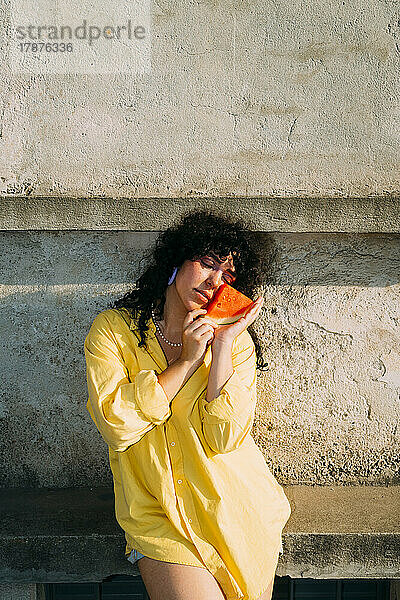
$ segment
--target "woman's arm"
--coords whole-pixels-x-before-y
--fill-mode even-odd
[[[224,370],[229,361],[225,353],[215,357],[214,377],[211,383],[216,395],[213,399],[209,400],[203,394],[198,399],[202,433],[209,447],[216,453],[226,453],[239,448],[249,434],[253,424],[257,396],[256,391],[256,359],[254,342],[248,332],[244,331],[235,342],[231,357],[233,369],[230,378],[220,387],[222,381],[228,373],[228,369]],[[207,392],[207,396],[211,398],[214,392]]]
[[[158,379],[164,390],[167,397],[171,400],[194,372],[202,363],[208,345],[211,341],[216,325],[213,321],[205,317],[204,313],[207,309],[193,309],[187,313],[183,323],[182,344],[181,354],[178,360],[171,365],[159,375]]]
[[[111,323],[104,313],[99,313],[94,320],[84,343],[88,392],[87,409],[98,430],[107,444],[116,452],[123,452],[131,445],[138,442],[146,433],[156,426],[163,423],[171,414],[169,400],[158,380],[155,370],[139,370],[138,364],[135,377],[131,379],[116,340],[114,331],[115,325]]]
[[[168,400],[171,401],[178,392],[198,367],[201,363],[201,361],[193,362],[179,358],[158,375],[158,380],[163,389]]]
[[[209,374],[207,388],[206,401],[209,402],[220,395],[221,390],[225,384],[232,375],[234,370],[232,363],[232,353],[233,341],[229,342],[220,342],[216,341],[212,346],[212,361]]]
[[[214,333],[214,338],[212,344],[212,360],[209,376],[206,396],[200,398],[200,414],[204,436],[211,449],[219,453],[229,452],[239,447],[250,431],[252,427],[256,402],[256,360],[254,343],[246,328],[257,318],[263,303],[263,298],[259,297],[248,310],[244,316],[231,325],[219,327]]]

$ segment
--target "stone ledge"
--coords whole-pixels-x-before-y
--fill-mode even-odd
[[[121,574],[132,575],[131,564],[124,558],[125,542],[124,535],[114,517],[114,490],[107,488],[69,488],[65,489],[43,488],[39,489],[0,489],[1,548],[0,553],[0,582],[7,583],[29,582],[62,582],[101,581],[110,575]],[[279,558],[277,576],[320,578],[398,578],[400,570],[400,486],[381,487],[347,486],[285,486],[285,490],[292,508],[292,515],[283,533],[284,554]]]
[[[172,199],[159,198],[147,199],[67,198],[27,197],[2,197],[0,201],[0,230],[110,230],[155,231],[163,230],[176,221],[180,214],[190,208],[211,208],[233,215],[250,219],[256,231],[275,232],[344,232],[367,233],[396,233],[400,231],[400,199],[391,197],[361,198],[257,198],[235,199],[230,198]]]

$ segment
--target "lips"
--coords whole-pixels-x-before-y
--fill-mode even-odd
[[[212,295],[209,295],[205,292],[201,290],[199,290],[195,288],[195,292],[196,290],[203,298],[204,296],[204,300],[208,302],[211,299]]]

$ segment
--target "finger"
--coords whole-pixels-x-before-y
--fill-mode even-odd
[[[201,336],[202,340],[205,339],[207,340],[207,343],[213,340],[214,337],[214,333],[212,332],[204,332]]]
[[[196,318],[198,316],[202,313],[206,313],[206,309],[202,308],[197,308],[199,309],[194,309],[188,312],[185,317],[183,323],[183,329],[187,325],[193,322]]]
[[[263,303],[263,298],[264,297],[260,296],[249,307],[241,318],[237,321],[241,326],[245,325],[246,328],[251,322],[253,322],[258,315]]]
[[[193,333],[199,329],[200,327],[205,326],[209,329],[216,329],[210,323],[206,322],[201,322],[197,319],[190,324],[183,330],[187,333]]]
[[[203,337],[204,336],[210,336],[211,338],[214,337],[214,331],[209,329],[206,329],[202,331],[200,335]]]
[[[211,319],[207,317],[199,316],[186,327],[186,330],[191,331],[193,331],[197,329],[200,325],[205,324],[206,324],[214,329],[218,327],[218,325]]]
[[[251,309],[250,310],[244,317],[245,323],[246,323],[246,327],[256,320],[256,319],[259,315],[261,309],[262,303],[261,303]]]
[[[244,316],[246,316],[250,313],[252,312],[256,312],[257,310],[261,309],[264,300],[262,296],[259,296],[253,303],[249,308],[247,312],[246,312]]]
[[[249,314],[252,314],[257,306],[253,302],[253,304],[249,306],[246,310],[246,311],[241,318],[246,319]]]
[[[212,326],[213,328],[218,327],[218,325],[212,318],[205,316],[199,316],[195,321],[197,325],[197,323],[206,323]]]
[[[203,312],[206,312],[207,310],[207,309],[203,307],[204,308],[199,308],[193,309],[189,311],[188,312],[186,316],[189,316],[194,317]]]
[[[257,307],[262,305],[264,300],[265,299],[261,296],[259,296],[253,303],[253,305],[252,307],[258,306]]]
[[[210,325],[206,324],[202,324],[191,331],[197,335],[202,335],[205,333],[212,333],[210,334],[214,335],[214,329],[211,328]]]
[[[206,348],[207,348],[212,344],[214,337],[214,335],[213,334],[208,337],[208,340],[206,336],[202,336],[202,340],[206,339]]]

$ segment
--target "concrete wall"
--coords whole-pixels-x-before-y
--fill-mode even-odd
[[[400,234],[321,233],[271,233],[278,254],[270,283],[264,287],[265,311],[256,324],[271,371],[258,376],[259,396],[253,435],[281,484],[399,484],[400,360]],[[95,315],[124,293],[140,272],[140,258],[156,236],[156,232],[86,231],[3,231],[0,235],[0,269],[2,310],[0,314],[0,367],[1,487],[84,486],[111,485],[107,449],[85,409],[87,396],[83,350],[83,340]],[[257,233],[258,243],[267,243],[266,234]]]
[[[115,197],[273,196],[340,197],[396,194],[400,191],[399,148],[400,115],[399,94],[400,32],[397,2],[389,0],[320,0],[316,2],[229,1],[175,2],[162,0],[152,4],[152,73],[147,75],[58,75],[42,76],[13,74],[6,60],[0,73],[0,195]],[[9,24],[9,2],[0,5],[1,26]],[[4,27],[0,27],[2,48],[7,48]]]
[[[257,325],[272,369],[259,377],[259,401],[253,434],[281,483],[398,483],[400,358],[399,313],[399,180],[399,92],[400,32],[397,3],[386,0],[295,2],[204,1],[196,3],[160,1],[152,4],[152,73],[148,75],[25,75],[13,73],[6,59],[1,65],[0,80],[0,263],[2,309],[0,316],[1,449],[2,467],[0,486],[66,486],[111,483],[106,449],[87,413],[83,341],[94,315],[124,293],[139,273],[142,252],[178,212],[164,200],[172,198],[181,207],[208,198],[224,198],[230,213],[252,213],[258,231],[270,231],[279,251],[272,280],[265,288],[265,310]],[[0,25],[9,25],[10,2],[0,4]],[[8,47],[4,28],[0,27],[2,49]],[[358,203],[347,203],[347,196],[359,197]]]

